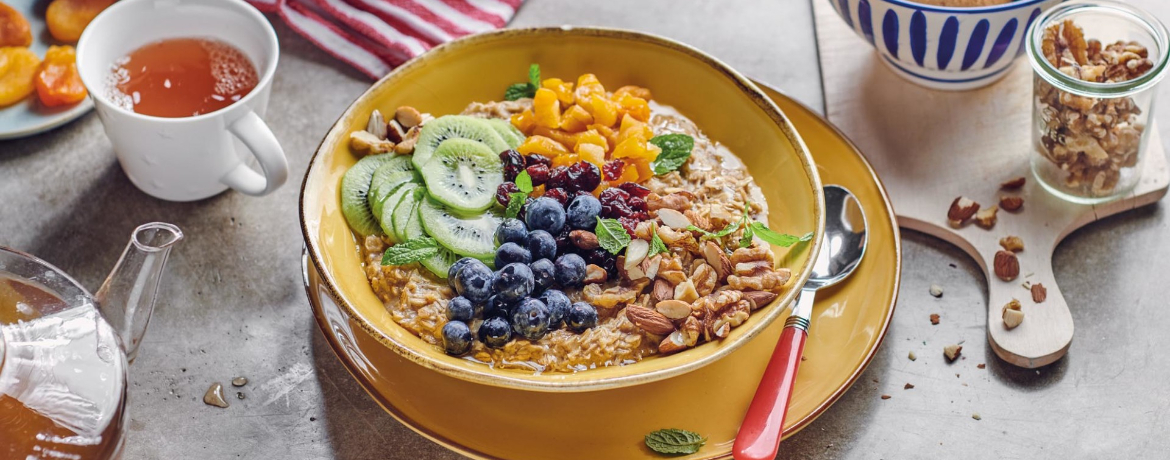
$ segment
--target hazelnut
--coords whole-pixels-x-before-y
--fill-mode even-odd
[[[1018,260],[1014,253],[1008,251],[1000,250],[995,254],[994,261],[994,272],[997,277],[1004,281],[1012,281],[1018,277],[1020,269]]]
[[[592,250],[600,247],[597,236],[593,233],[586,230],[573,230],[569,233],[569,237],[574,246],[583,250]]]

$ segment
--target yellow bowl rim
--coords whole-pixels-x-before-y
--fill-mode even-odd
[[[344,311],[375,339],[402,356],[425,367],[462,380],[499,387],[542,392],[575,392],[604,390],[657,381],[698,369],[728,355],[768,327],[797,297],[800,288],[808,279],[820,249],[825,224],[823,186],[807,146],[778,106],[749,79],[719,60],[691,46],[657,35],[616,28],[563,26],[504,29],[467,36],[438,46],[404,63],[376,82],[354,100],[333,125],[312,156],[301,185],[298,209],[302,233],[309,256],[315,266],[321,267],[321,277],[328,291],[339,303]],[[622,375],[601,378],[562,381],[545,379],[548,374],[502,374],[485,365],[480,369],[470,369],[449,364],[395,340],[365,320],[341,293],[333,276],[322,262],[321,250],[309,227],[305,208],[306,186],[326,145],[334,145],[344,137],[341,121],[349,117],[363,99],[372,93],[375,88],[394,82],[402,72],[423,65],[426,60],[439,54],[453,52],[463,47],[493,42],[524,35],[591,36],[644,42],[688,55],[728,77],[746,95],[779,127],[792,146],[813,186],[815,227],[806,262],[795,274],[783,295],[761,311],[762,319],[745,333],[729,343],[723,342],[719,348],[698,359],[685,361],[678,365],[643,373],[637,372],[638,362],[624,367],[633,371]],[[697,350],[689,350],[678,354],[654,359],[671,359]]]

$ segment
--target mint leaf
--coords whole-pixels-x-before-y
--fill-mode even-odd
[[[517,83],[509,86],[505,91],[504,96],[505,100],[514,101],[523,98],[531,98],[535,96],[536,88],[529,83]]]
[[[655,175],[662,175],[675,170],[682,166],[690,156],[694,146],[694,140],[691,136],[684,134],[666,134],[653,137],[649,142],[663,149],[651,164],[651,167]]]
[[[439,250],[439,245],[433,238],[427,237],[420,237],[403,242],[392,246],[384,252],[381,264],[385,266],[388,265],[403,265],[424,260],[438,254]]]
[[[505,212],[506,217],[511,218],[517,217],[526,201],[528,194],[520,192],[511,193]]]
[[[701,233],[703,238],[714,238],[714,234],[706,230],[693,225],[688,225],[685,230],[697,232]]]
[[[657,224],[653,224],[651,233],[652,235],[649,255],[652,256],[662,253],[669,253],[669,250],[659,236],[657,232]]]
[[[619,221],[615,219],[605,219],[597,218],[597,224],[594,232],[598,238],[599,245],[612,254],[616,255],[631,242],[631,238]]]
[[[775,232],[760,222],[752,222],[749,227],[756,236],[769,243],[784,247],[789,247],[798,242],[811,240],[812,234],[810,233],[800,237],[788,234],[783,234]]]
[[[541,86],[541,74],[540,69],[538,64],[535,63],[531,64],[528,72],[529,78],[529,84],[533,87],[533,91]]]
[[[750,247],[753,239],[754,232],[753,228],[749,225],[744,231],[739,243],[740,248],[745,248]]]
[[[532,181],[530,176],[526,170],[522,170],[516,177],[514,181],[520,191],[526,194],[533,192],[533,186]]]
[[[668,455],[683,455],[697,453],[705,443],[707,439],[698,434],[690,431],[674,428],[666,429],[657,430],[646,435],[644,441],[647,447],[658,453]]]

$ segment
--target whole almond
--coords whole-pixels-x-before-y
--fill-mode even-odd
[[[751,303],[751,310],[755,310],[768,305],[778,297],[778,294],[774,292],[764,291],[743,291],[743,298]]]
[[[980,205],[976,202],[960,195],[953,201],[948,211],[947,218],[951,223],[961,223],[972,217],[980,209]]]
[[[655,305],[655,309],[660,313],[666,317],[673,320],[683,319],[691,315],[692,312],[690,304],[679,300],[675,300],[664,300],[659,302]]]
[[[674,292],[674,288],[671,283],[663,279],[658,279],[654,281],[651,297],[652,301],[657,303],[663,301],[673,299]]]
[[[593,233],[586,230],[573,230],[569,233],[569,237],[574,246],[583,250],[593,250],[599,247],[599,242],[597,236]]]
[[[994,260],[994,272],[997,277],[1004,281],[1011,281],[1017,278],[1019,274],[1020,268],[1018,260],[1014,253],[1000,249],[995,255]]]
[[[1022,208],[1024,201],[1023,197],[1011,196],[1000,196],[999,206],[1003,209],[1010,212],[1015,212]]]
[[[641,329],[656,335],[664,335],[669,334],[675,330],[673,323],[666,317],[656,311],[643,307],[635,305],[629,305],[626,309],[626,315],[629,320]]]

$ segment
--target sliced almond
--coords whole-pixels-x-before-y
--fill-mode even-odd
[[[711,241],[706,241],[702,247],[702,251],[705,259],[710,266],[716,270],[719,280],[722,280],[732,273],[732,265],[724,251],[715,243]]]
[[[655,256],[646,258],[642,263],[641,267],[647,278],[654,280],[656,278],[661,264],[662,255],[655,255]]]
[[[628,270],[639,265],[647,257],[650,245],[646,240],[638,239],[633,239],[626,248],[624,265],[627,271]]]
[[[371,114],[367,124],[366,131],[372,134],[379,139],[387,139],[387,132],[388,130],[386,121],[381,112],[375,109]]]
[[[1020,189],[1026,182],[1026,178],[1022,176],[1008,180],[1000,184],[1001,188],[1009,190]]]
[[[666,317],[673,320],[683,319],[691,315],[691,305],[683,301],[671,299],[672,300],[664,300],[659,302],[655,305],[655,309],[660,313]]]
[[[677,229],[684,229],[693,224],[683,213],[673,209],[664,208],[658,210],[658,217],[665,226]]]
[[[679,331],[674,331],[662,340],[658,346],[658,352],[662,355],[669,355],[686,349],[687,348],[683,334]]]

